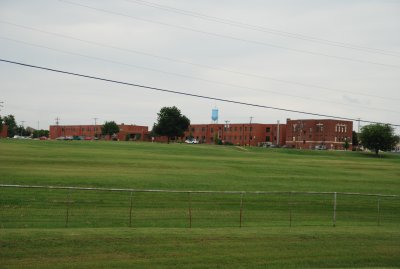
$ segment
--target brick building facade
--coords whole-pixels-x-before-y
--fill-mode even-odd
[[[292,120],[288,119],[286,124],[262,124],[258,123],[230,124],[191,124],[184,135],[183,140],[193,138],[197,140],[201,143],[214,144],[215,137],[226,143],[227,142],[236,145],[245,145],[258,146],[263,143],[301,149],[334,149],[341,150],[345,149],[346,140],[349,146],[348,149],[352,149],[352,140],[353,122],[340,120],[326,119],[306,119]],[[101,125],[52,125],[50,128],[50,138],[55,139],[62,136],[101,137]],[[119,124],[120,131],[117,135],[118,140],[132,140],[162,142],[167,142],[166,137],[156,137],[153,141],[147,126],[128,125]],[[3,128],[2,135],[7,136],[7,131]]]
[[[244,123],[246,124],[228,124],[228,126],[225,124],[193,124],[189,126],[188,131],[185,132],[185,139],[192,137],[202,143],[213,144],[214,142],[214,137],[216,136],[223,142],[229,142],[236,145],[247,145],[256,146],[263,142],[269,142],[275,145],[284,145],[286,136],[286,124],[281,124],[279,125],[275,124]]]
[[[101,137],[101,129],[102,125],[50,125],[50,133],[49,135],[51,139],[55,139],[59,137],[75,136],[86,137]],[[134,140],[147,141],[149,132],[147,126],[143,126],[131,125],[120,124],[118,126],[120,130],[116,135],[118,140],[126,140],[127,136],[130,140]]]
[[[318,120],[314,119],[300,120],[292,120],[288,119],[286,125],[286,146],[301,149],[313,149],[317,148],[322,149],[332,149],[343,150],[347,139],[350,150],[352,147],[352,140],[353,122],[349,121],[326,119]]]
[[[6,138],[8,134],[8,127],[7,125],[3,125],[2,128],[2,130],[0,132],[0,138]]]

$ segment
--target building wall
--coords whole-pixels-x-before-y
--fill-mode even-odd
[[[62,136],[75,136],[94,137],[97,135],[99,138],[101,135],[101,129],[102,125],[51,125],[50,128],[50,138],[55,139]],[[119,127],[120,131],[117,135],[118,140],[125,140],[127,134],[131,136],[131,139],[135,139],[139,134],[139,140],[143,141],[148,139],[148,127],[144,126],[130,125],[120,124]]]
[[[121,124],[122,125],[118,125],[120,130],[120,131],[117,135],[117,136],[119,140],[124,140],[126,139],[126,135],[129,135],[131,140],[148,141],[148,133],[149,135],[148,127],[146,126],[129,125]]]
[[[315,149],[316,145],[328,149],[336,149],[340,150],[344,149],[344,145],[346,138],[350,146],[349,149],[352,149],[352,138],[353,122],[351,121],[334,120],[328,119],[317,120],[313,119],[301,120],[292,120],[288,119],[286,125],[286,146],[301,149]]]
[[[236,145],[247,145],[256,146],[262,142],[270,142],[276,145],[279,141],[279,145],[284,145],[286,137],[286,124],[279,124],[279,140],[278,138],[278,124],[263,124],[253,123],[255,124],[246,123],[244,124],[230,124],[226,127],[225,124],[193,124],[189,126],[188,131],[185,132],[185,138],[187,139],[191,136],[202,143],[213,144],[215,135],[224,142],[230,142]]]
[[[8,133],[8,127],[7,125],[3,125],[2,128],[2,129],[0,133],[0,138],[6,138]]]

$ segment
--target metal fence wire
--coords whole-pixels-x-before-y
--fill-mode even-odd
[[[368,194],[333,192],[262,192],[218,191],[180,191],[94,188],[13,185],[0,185],[0,228],[20,228],[103,227],[169,227],[182,228],[221,227],[262,227],[275,226],[279,227],[306,226],[363,226],[400,225],[400,197],[396,195]]]

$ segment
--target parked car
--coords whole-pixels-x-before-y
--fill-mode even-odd
[[[316,147],[315,145],[315,150],[326,150],[326,145],[317,145]]]
[[[199,144],[199,141],[195,139],[191,140],[187,139],[189,140],[185,140],[185,143],[190,144]]]
[[[47,140],[49,139],[45,136],[41,136],[40,138],[39,136],[39,140]]]

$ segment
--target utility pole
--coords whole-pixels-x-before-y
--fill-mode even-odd
[[[252,134],[251,135],[252,127],[252,122],[253,116],[250,116],[250,120],[249,135],[249,146],[251,146],[251,142],[252,136],[251,138]]]
[[[360,133],[360,118],[358,118],[358,129],[357,133]]]
[[[93,118],[95,123],[94,130],[94,136],[97,137],[97,129],[96,125],[97,127],[97,122],[98,118],[96,117],[94,118]]]
[[[225,120],[225,124],[226,136],[228,134],[229,126],[229,121],[227,120]]]
[[[26,121],[21,121],[21,125],[20,136],[22,136],[22,132],[24,127],[24,122]]]
[[[277,145],[279,148],[280,138],[280,122],[278,119],[277,124]]]
[[[56,123],[55,121],[56,125],[55,138],[59,137],[58,136],[59,124],[59,119],[60,121],[59,117],[56,117],[55,119]]]

